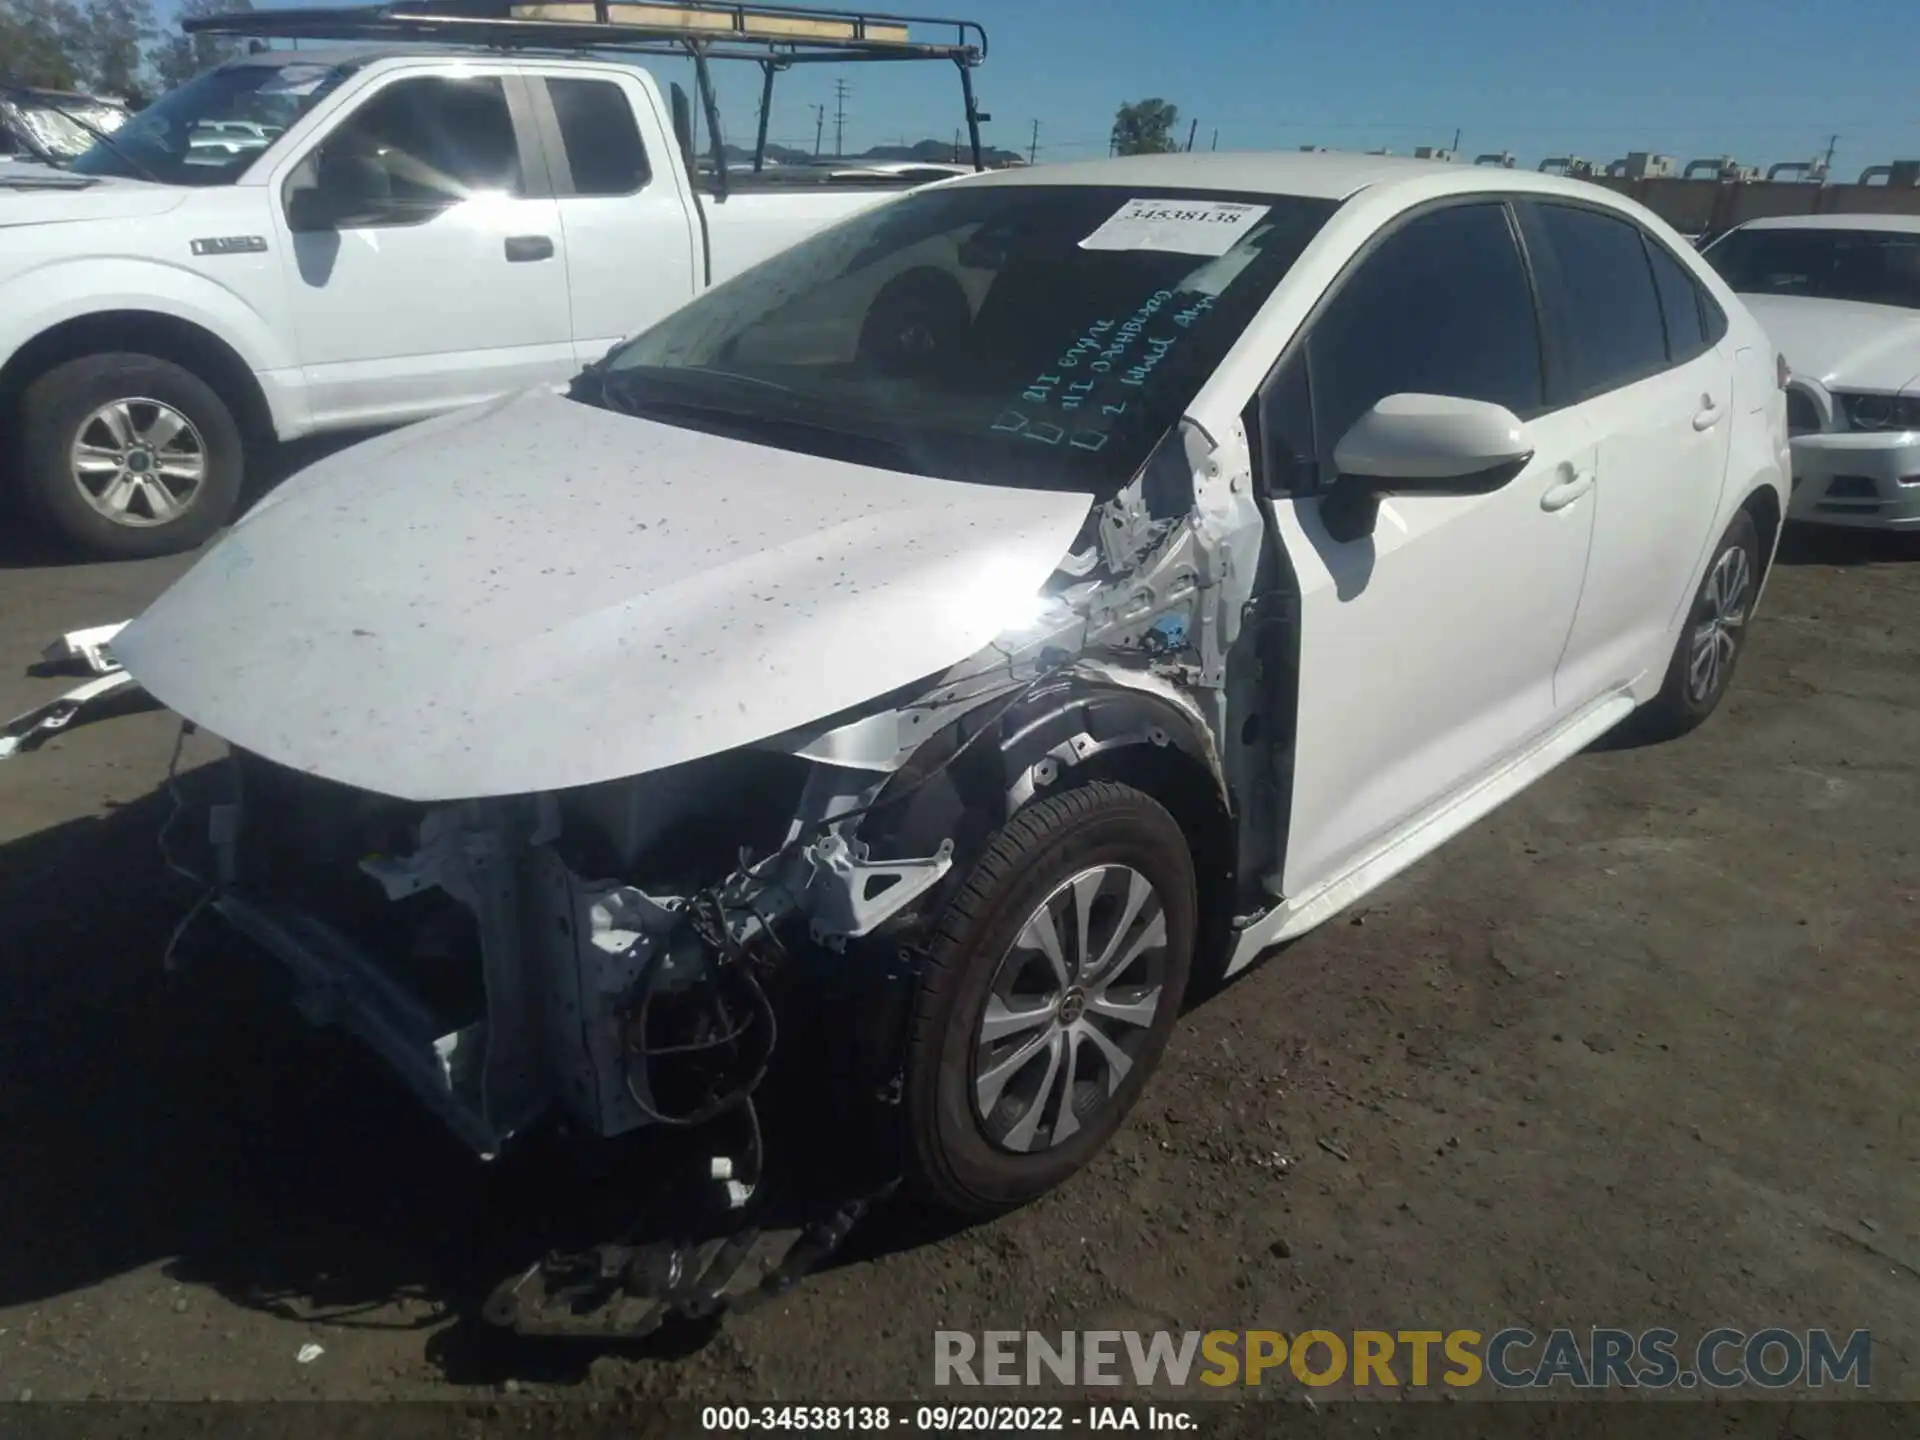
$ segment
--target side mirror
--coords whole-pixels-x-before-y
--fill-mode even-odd
[[[334,208],[317,185],[288,190],[286,197],[286,211],[289,228],[296,233],[320,232],[335,228]]]
[[[1358,419],[1334,449],[1336,479],[1322,498],[1321,514],[1335,540],[1350,541],[1372,532],[1381,494],[1460,496],[1490,493],[1503,487],[1522,471],[1534,456],[1523,422],[1505,407],[1487,402],[1425,394],[1396,394],[1382,399]]]

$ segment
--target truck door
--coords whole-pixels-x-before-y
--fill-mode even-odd
[[[528,71],[529,99],[546,151],[566,247],[575,358],[581,365],[599,359],[616,341],[636,333],[690,299],[700,287],[698,220],[654,94],[636,75],[555,68]]]
[[[402,422],[572,373],[573,359],[563,234],[519,77],[478,60],[433,73],[403,71],[383,78],[274,181],[300,359],[316,424],[324,428]]]

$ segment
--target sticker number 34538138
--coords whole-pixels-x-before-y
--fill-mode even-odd
[[[1117,212],[1079,243],[1086,250],[1146,250],[1219,257],[1233,247],[1270,210],[1269,206],[1209,200],[1176,198],[1171,200],[1132,199],[1123,204]]]

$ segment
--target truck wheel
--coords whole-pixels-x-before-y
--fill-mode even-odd
[[[113,558],[145,557],[193,549],[229,519],[239,495],[243,471],[243,443],[230,410],[202,380],[174,363],[144,354],[112,353],[87,356],[57,366],[34,380],[21,397],[25,495],[48,527],[94,556]]]
[[[1036,802],[1013,817],[988,846],[936,929],[912,1021],[906,1072],[908,1179],[926,1200],[962,1217],[983,1217],[1025,1203],[1072,1175],[1100,1150],[1135,1104],[1176,1023],[1192,959],[1197,895],[1191,858],[1179,825],[1154,799],[1120,784],[1096,782]]]

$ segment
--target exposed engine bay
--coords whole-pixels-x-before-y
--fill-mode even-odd
[[[672,1314],[707,1314],[778,1290],[827,1251],[898,1178],[887,1138],[923,937],[990,836],[1035,797],[1092,774],[1125,773],[1154,786],[1221,880],[1205,911],[1223,919],[1272,904],[1234,861],[1277,852],[1268,804],[1250,821],[1231,796],[1273,790],[1273,744],[1225,746],[1223,735],[1261,732],[1278,675],[1259,665],[1228,665],[1229,653],[1260,638],[1240,633],[1272,551],[1250,493],[1244,436],[1227,467],[1202,431],[1175,431],[1125,492],[1089,510],[1079,538],[1023,617],[983,650],[936,675],[781,736],[630,777],[545,793],[442,802],[406,801],[315,776],[234,746],[227,798],[211,810],[211,907],[292,969],[307,1017],[356,1033],[475,1151],[490,1158],[549,1117],[602,1144],[661,1130],[702,1135],[690,1188],[704,1241],[621,1242],[547,1259],[500,1288],[488,1316],[528,1333],[638,1335]],[[837,1174],[796,1238],[770,1251],[758,1227],[771,1186],[762,1111],[770,1072],[836,1125],[871,1131],[869,1174]]]

